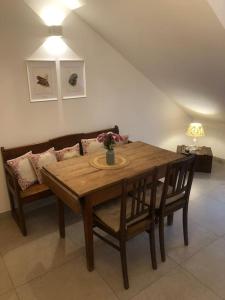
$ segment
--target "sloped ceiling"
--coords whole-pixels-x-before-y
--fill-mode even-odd
[[[225,123],[225,30],[211,6],[207,0],[86,0],[85,5],[76,11],[83,19],[97,31],[115,48],[138,69],[145,74],[148,78],[196,119],[204,118]]]

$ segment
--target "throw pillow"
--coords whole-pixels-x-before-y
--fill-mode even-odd
[[[42,167],[47,166],[47,165],[52,163],[57,162],[57,160],[54,148],[50,148],[50,149],[42,153],[36,154],[31,154],[31,156],[29,158],[32,164],[38,179],[39,183],[43,183],[41,172]]]
[[[31,163],[30,162],[29,158],[32,154],[31,150],[30,152],[27,153],[21,156],[14,159],[8,160],[7,163],[12,169],[17,179],[19,185],[23,191],[25,190],[36,182],[37,182],[37,177]]]
[[[71,147],[67,147],[61,150],[57,151],[56,152],[57,159],[60,161],[76,157],[79,157],[80,155],[80,147],[78,142],[77,144]]]

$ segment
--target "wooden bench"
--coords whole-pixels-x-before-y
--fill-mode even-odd
[[[115,133],[119,133],[119,129],[117,125],[115,127],[103,130],[93,132],[85,133],[72,134],[59,137],[51,139],[48,141],[37,144],[33,144],[14,148],[7,149],[1,146],[1,149],[7,185],[11,208],[11,213],[13,217],[18,225],[23,235],[26,236],[27,234],[27,230],[24,211],[24,205],[25,205],[33,201],[48,197],[53,194],[47,186],[43,184],[35,184],[30,187],[24,191],[22,191],[12,170],[10,166],[7,165],[7,160],[13,159],[22,155],[30,151],[34,153],[40,153],[46,151],[53,146],[57,151],[66,147],[70,147],[78,143],[80,144],[80,154],[83,155],[83,151],[81,141],[83,139],[95,138],[101,133],[111,131]]]

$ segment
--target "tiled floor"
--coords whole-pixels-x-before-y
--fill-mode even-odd
[[[161,263],[158,256],[158,271],[153,271],[151,267],[148,237],[144,234],[136,238],[128,243],[128,262],[130,285],[130,289],[126,291],[123,287],[119,254],[113,249],[99,240],[95,240],[95,271],[89,273],[86,269],[84,250],[83,225],[80,217],[67,212],[67,236],[65,240],[59,240],[57,229],[55,205],[50,203],[48,206],[29,211],[28,222],[29,234],[27,238],[22,237],[17,227],[10,216],[0,216],[0,300],[78,300],[94,299],[98,300],[125,299],[145,300],[150,299],[168,300],[211,299],[225,299],[225,164],[215,162],[212,175],[197,173],[194,182],[191,197],[189,213],[189,226],[190,244],[187,248],[183,246],[181,214],[176,213],[173,226],[166,227],[166,243],[167,259],[166,263]]]

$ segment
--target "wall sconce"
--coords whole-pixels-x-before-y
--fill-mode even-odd
[[[49,36],[53,36],[62,37],[63,35],[63,31],[62,26],[49,26]]]
[[[43,45],[48,54],[52,55],[56,57],[57,57],[66,52],[67,48],[66,44],[65,43],[62,38],[63,36],[63,30],[62,26],[58,25],[54,26],[48,26],[48,36],[46,40]]]

